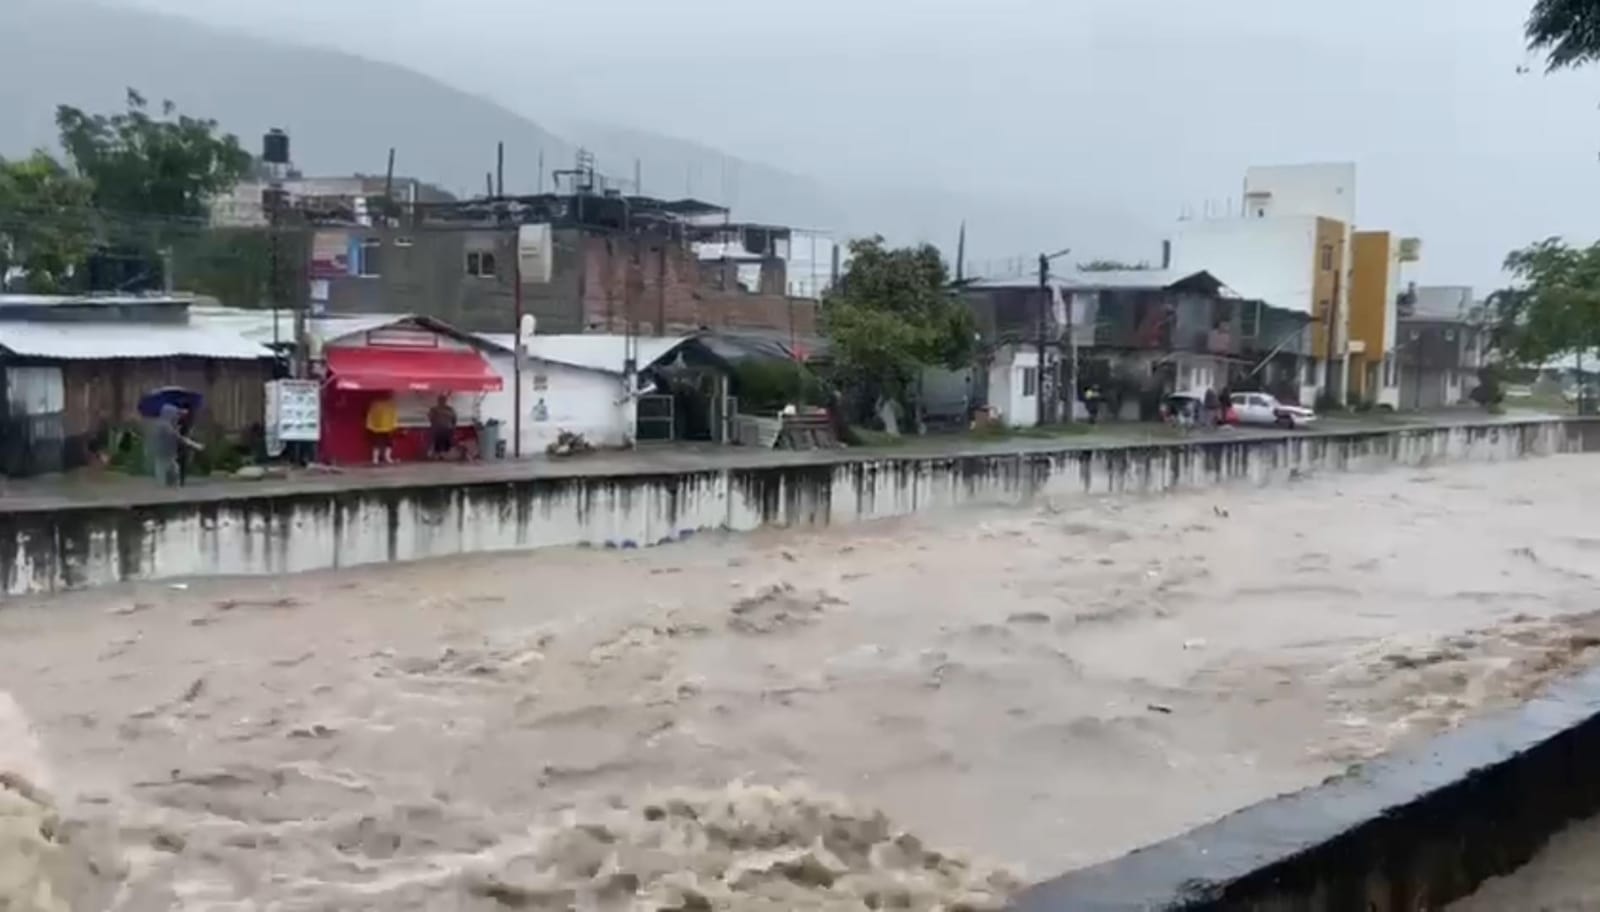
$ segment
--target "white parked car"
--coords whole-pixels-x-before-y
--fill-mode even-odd
[[[1280,403],[1273,395],[1260,392],[1233,393],[1230,398],[1239,424],[1275,426],[1287,429],[1303,428],[1316,422],[1317,416],[1313,410],[1298,406]]]

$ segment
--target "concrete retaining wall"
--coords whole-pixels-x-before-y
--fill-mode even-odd
[[[1557,684],[1523,707],[1474,722],[1423,745],[1362,766],[1319,787],[1259,804],[1169,841],[1032,888],[1015,901],[1014,912],[1157,912],[1161,910],[1249,910],[1253,912],[1408,912],[1438,908],[1470,894],[1487,879],[1512,872],[1530,860],[1555,833],[1600,811],[1600,668]]]
[[[1270,483],[1298,472],[1359,471],[1443,461],[1507,460],[1583,448],[1590,428],[1554,421],[1534,422],[1022,453],[873,459],[822,464],[673,473],[524,479],[516,481],[238,497],[237,493],[211,501],[0,512],[0,593],[15,595],[106,584],[122,580],[218,575],[278,574],[470,553],[581,545],[633,547],[669,542],[701,530],[849,523],[959,506],[1016,504],[1032,499],[1112,492],[1154,492],[1228,482]]]

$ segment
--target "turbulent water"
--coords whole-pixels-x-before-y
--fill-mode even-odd
[[[1105,859],[1272,795],[1312,784],[1350,762],[1518,698],[1600,653],[1593,593],[1600,566],[1600,472],[1577,455],[1531,462],[1305,478],[1280,489],[1225,488],[1179,496],[1083,500],[1005,511],[960,512],[844,529],[716,537],[644,552],[573,551],[479,557],[268,579],[151,584],[7,604],[0,612],[0,683],[32,718],[53,773],[36,829],[47,882],[78,909],[725,909],[983,908],[1001,902],[1018,881]]]
[[[1527,912],[1582,912],[1600,909],[1600,817],[1575,825],[1552,839],[1548,846],[1527,865],[1511,875],[1489,881],[1471,896],[1449,906],[1449,912],[1500,912],[1511,909]]]

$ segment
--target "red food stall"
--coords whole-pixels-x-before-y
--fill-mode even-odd
[[[321,459],[334,465],[370,462],[371,444],[366,428],[366,414],[375,397],[393,396],[400,425],[393,437],[393,457],[399,461],[422,460],[428,453],[427,410],[444,394],[457,414],[457,439],[461,444],[476,437],[472,419],[478,414],[483,394],[501,390],[504,381],[483,356],[475,339],[438,321],[420,317],[407,317],[368,327],[340,326],[334,321],[325,329]]]

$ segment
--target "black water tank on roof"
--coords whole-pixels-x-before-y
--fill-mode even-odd
[[[265,163],[287,165],[290,161],[290,155],[289,136],[282,129],[274,128],[266,133],[263,138],[263,154],[262,159]]]

